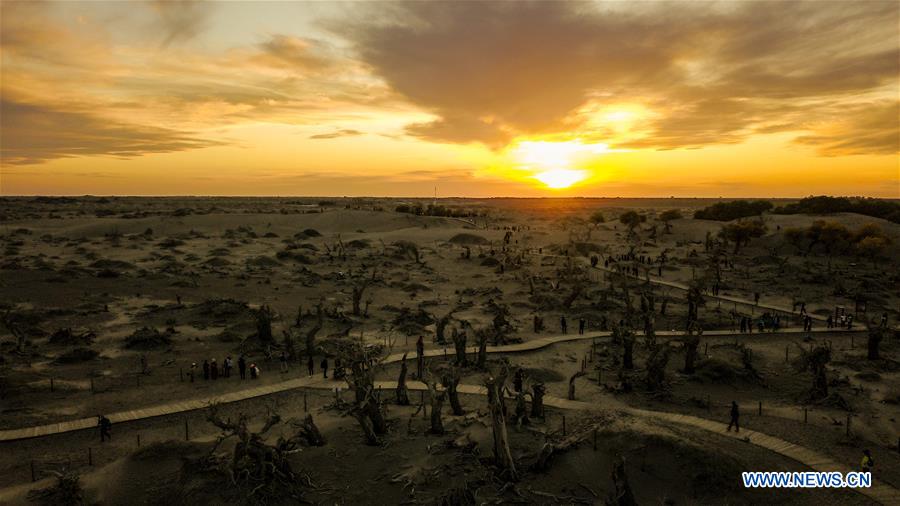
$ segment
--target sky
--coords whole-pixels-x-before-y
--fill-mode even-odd
[[[894,1],[474,2],[365,2],[1,1],[0,11],[0,195],[203,195],[446,196],[799,197],[818,194],[900,197],[900,4]]]

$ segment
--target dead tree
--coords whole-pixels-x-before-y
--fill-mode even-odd
[[[544,384],[540,382],[532,384],[532,392],[531,397],[532,401],[531,410],[531,418],[539,418],[543,419],[545,415],[544,412],[543,398],[546,392],[546,388]]]
[[[452,320],[455,309],[453,309],[440,318],[436,319],[435,328],[435,342],[439,344],[444,344],[446,341],[444,334],[446,327]]]
[[[613,499],[607,503],[616,506],[636,506],[636,502],[630,487],[625,469],[625,462],[623,456],[617,456],[612,468],[612,478],[614,486]]]
[[[406,360],[407,358],[407,353],[404,353],[401,362],[401,366],[396,389],[396,401],[398,405],[409,405],[410,403],[408,392],[408,388],[406,384],[406,380],[408,372],[408,368]]]
[[[312,414],[307,414],[302,422],[292,422],[292,425],[298,430],[292,439],[298,441],[307,446],[323,446],[326,444],[326,440],[316,425],[313,420]]]
[[[440,375],[441,383],[447,394],[451,406],[452,412],[454,416],[461,416],[465,414],[459,399],[458,388],[460,380],[460,369],[451,365],[441,367],[439,371]]]
[[[274,342],[274,338],[272,332],[272,328],[271,324],[274,314],[270,307],[266,305],[262,305],[255,313],[257,336],[257,338],[261,344],[269,344]]]
[[[430,424],[429,433],[436,435],[443,435],[445,432],[442,421],[442,407],[447,395],[446,390],[438,390],[437,385],[437,380],[434,373],[430,371],[424,379],[429,393],[429,399],[431,406]]]
[[[526,400],[524,391],[516,392],[516,398],[514,420],[515,424],[519,426],[528,424],[529,422]]]
[[[316,351],[315,339],[318,332],[322,329],[324,316],[321,304],[317,306],[316,322],[313,325],[307,332],[305,335],[305,343],[307,356],[311,357],[315,355]]]
[[[586,373],[582,371],[578,371],[570,377],[568,385],[568,400],[575,400],[575,380],[579,377],[584,376]]]
[[[25,347],[27,340],[27,334],[18,324],[16,315],[12,314],[10,310],[7,310],[2,317],[2,323],[16,339],[16,349],[19,354],[24,353]]]
[[[468,366],[466,349],[467,341],[467,333],[465,329],[457,332],[455,328],[451,335],[452,340],[453,340],[456,357],[455,362],[459,367],[464,367]]]
[[[267,432],[281,421],[280,416],[276,413],[269,413],[262,429],[255,433],[248,429],[249,418],[241,413],[236,420],[223,419],[219,416],[217,406],[213,405],[207,410],[207,420],[222,431],[213,448],[212,453],[226,440],[233,437],[237,438],[229,468],[230,480],[246,491],[247,497],[253,496],[257,500],[264,503],[271,498],[288,498],[301,502],[303,493],[300,477],[292,469],[287,457],[293,450],[291,443],[282,439],[274,446],[265,443],[263,437]]]
[[[831,351],[827,346],[821,345],[815,347],[808,350],[797,344],[799,351],[799,356],[794,362],[795,369],[799,371],[808,371],[812,373],[813,377],[812,385],[809,394],[810,400],[820,400],[828,397],[828,383],[826,371],[826,367],[831,358]]]
[[[510,481],[515,481],[519,478],[516,469],[516,464],[511,454],[506,426],[505,413],[505,405],[503,401],[503,393],[508,372],[504,367],[501,373],[495,376],[489,373],[485,380],[487,391],[488,402],[492,423],[493,445],[493,456],[496,464],[500,469],[502,474]]]
[[[698,349],[700,341],[699,336],[693,334],[692,329],[689,329],[687,334],[683,340],[683,347],[685,355],[684,360],[684,367],[683,372],[686,374],[693,374],[695,371],[695,363],[698,356]]]
[[[489,331],[486,329],[480,329],[476,331],[476,336],[478,345],[478,349],[476,363],[476,367],[481,370],[484,370],[486,366],[487,353],[486,349],[489,336]]]
[[[665,370],[668,363],[670,351],[668,344],[663,345],[655,346],[651,351],[647,359],[646,366],[646,379],[647,387],[652,391],[659,391],[665,386]]]
[[[377,270],[373,269],[371,277],[365,277],[359,283],[352,287],[352,314],[355,316],[361,316],[361,309],[360,305],[364,294],[369,285],[375,281],[376,274]]]
[[[629,370],[634,369],[633,360],[633,350],[635,342],[635,337],[633,333],[629,328],[619,325],[617,325],[613,331],[613,341],[621,342],[623,349],[623,368]]]
[[[345,338],[329,340],[329,345],[335,348],[335,353],[348,368],[350,372],[344,378],[350,389],[354,391],[355,402],[350,411],[356,418],[362,428],[367,444],[374,445],[380,444],[381,437],[387,433],[388,427],[382,403],[378,396],[374,385],[376,369],[380,364],[383,347],[379,345],[367,345],[353,339]]]
[[[883,340],[886,333],[886,329],[881,327],[876,327],[873,325],[868,325],[867,348],[867,360],[879,360],[880,356],[879,349],[881,341]]]
[[[578,280],[573,287],[570,293],[563,302],[563,308],[569,309],[575,301],[582,293],[584,289],[585,285],[582,280]]]

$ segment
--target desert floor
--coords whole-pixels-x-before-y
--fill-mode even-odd
[[[768,232],[721,261],[718,298],[712,293],[708,242],[724,223],[687,217],[713,201],[698,199],[448,199],[439,203],[470,215],[457,218],[413,215],[394,211],[404,199],[0,198],[0,309],[11,324],[0,328],[0,503],[24,503],[29,490],[51,486],[53,470],[79,473],[89,501],[105,504],[247,501],[246,490],[197,469],[222,431],[207,421],[208,409],[152,409],[197,401],[205,405],[235,392],[260,391],[217,407],[221,416],[250,416],[250,427],[260,429],[268,413],[277,412],[283,421],[265,435],[266,442],[291,437],[295,421],[311,413],[328,444],[291,453],[291,466],[306,477],[304,499],[315,504],[467,503],[470,493],[478,503],[601,504],[616,491],[611,475],[616,456],[623,456],[629,484],[638,504],[872,504],[874,497],[851,490],[754,490],[741,486],[741,470],[808,470],[811,466],[724,431],[732,400],[741,405],[741,426],[808,449],[853,470],[867,448],[876,459],[875,478],[894,494],[900,487],[900,344],[894,332],[880,343],[880,359],[867,360],[867,323],[876,327],[883,313],[896,329],[900,306],[900,226],[863,215],[764,215]],[[512,485],[498,473],[494,462],[490,410],[484,394],[460,394],[465,414],[455,417],[443,403],[444,435],[430,434],[432,403],[417,374],[416,340],[423,336],[427,378],[459,361],[450,334],[466,332],[467,365],[456,365],[460,386],[482,386],[487,375],[506,371],[523,370],[526,390],[543,383],[548,398],[574,398],[591,409],[548,408],[545,417],[508,425],[510,448],[521,474]],[[397,406],[391,386],[380,392],[390,429],[377,446],[365,444],[346,381],[321,378],[320,360],[341,356],[328,343],[351,340],[395,356],[408,352],[411,406]],[[782,232],[819,219],[833,220],[853,229],[875,222],[894,241],[889,251],[877,262],[848,255],[803,254],[787,245]],[[698,318],[702,327],[695,373],[685,374],[684,334],[690,285],[702,286]],[[262,370],[259,379],[202,379],[201,363],[242,356]],[[798,361],[819,345],[829,349],[827,399],[809,398],[812,374]],[[649,385],[647,364],[658,356],[638,315],[649,315],[666,354],[663,385]],[[634,370],[622,369],[622,345],[610,330],[634,316]],[[66,423],[102,414],[113,419],[112,441],[100,443],[97,428],[63,431]],[[566,340],[531,350],[506,348],[561,334],[560,317],[568,319],[567,335],[577,334],[579,318],[592,338]],[[722,423],[718,431],[642,415],[633,409],[682,414]],[[740,334],[738,318],[779,314],[780,330]],[[824,319],[838,308],[857,317],[852,330],[827,329]],[[374,369],[375,380],[394,385],[402,362],[388,359]],[[532,467],[545,444],[563,446],[545,470]],[[615,218],[628,210],[647,217],[633,234]],[[16,430],[54,424],[48,436],[19,438]],[[679,209],[685,217],[672,221],[669,233],[657,216],[666,209]],[[477,336],[491,334],[484,365],[478,368]],[[811,333],[801,332],[800,303],[815,317]],[[314,377],[307,374],[308,335],[313,334]],[[261,336],[259,317],[265,315],[273,338]],[[587,220],[597,210],[607,221],[596,225]],[[545,330],[534,332],[535,315],[544,319]],[[298,388],[278,388],[287,381],[301,382]]]

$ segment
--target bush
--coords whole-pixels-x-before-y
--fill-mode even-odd
[[[772,211],[777,214],[825,214],[849,212],[880,218],[900,224],[900,203],[885,200],[869,198],[856,198],[821,196],[812,196],[803,199],[798,202],[778,207]]]
[[[719,221],[730,221],[742,218],[760,215],[773,207],[771,203],[763,200],[752,201],[740,200],[717,203],[695,212],[694,219],[701,219]]]

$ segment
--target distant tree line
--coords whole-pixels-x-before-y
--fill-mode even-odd
[[[811,196],[794,203],[774,208],[773,213],[780,214],[811,214],[854,213],[884,219],[896,223],[900,223],[900,203],[886,200],[861,197],[845,197]]]
[[[420,204],[401,204],[395,207],[395,211],[399,213],[406,213],[421,216],[456,217],[463,218],[483,215],[478,212],[469,209],[448,207],[440,205],[429,204],[425,207]]]
[[[694,214],[694,219],[701,219],[719,221],[731,221],[737,219],[761,215],[764,212],[772,209],[773,205],[769,201],[761,200],[752,201],[742,200],[717,203],[703,209],[697,210]]]

